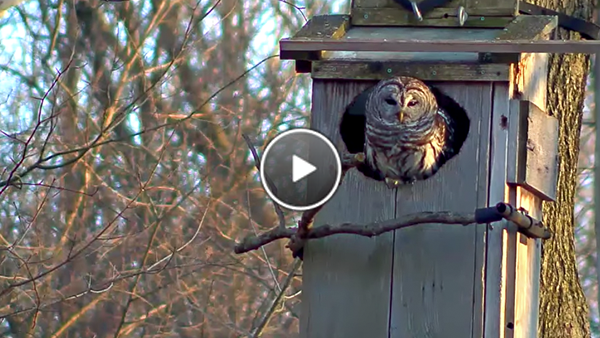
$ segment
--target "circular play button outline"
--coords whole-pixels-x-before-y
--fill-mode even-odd
[[[304,211],[313,209],[321,206],[331,199],[339,187],[342,174],[342,167],[341,158],[334,144],[324,135],[312,129],[304,128],[295,128],[280,133],[269,142],[262,155],[262,159],[260,162],[260,168],[259,173],[262,186],[269,197],[279,205],[293,211]],[[319,201],[310,205],[304,206],[297,206],[291,205],[280,200],[271,190],[265,178],[265,161],[270,151],[277,142],[287,136],[292,135],[293,134],[309,134],[314,137],[318,138],[328,146],[335,158],[336,173],[335,182],[328,194]],[[319,168],[316,171],[310,174],[318,174]]]

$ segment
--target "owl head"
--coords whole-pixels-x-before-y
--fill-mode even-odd
[[[437,111],[437,105],[435,97],[427,85],[418,79],[409,77],[394,77],[380,82],[374,89],[373,93],[367,103],[367,110],[372,112],[379,116],[380,119],[389,124],[404,124],[414,122],[433,114]]]

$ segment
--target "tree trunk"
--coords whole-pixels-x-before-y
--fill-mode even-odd
[[[589,55],[573,54],[557,54],[551,56],[549,65],[548,92],[547,106],[550,114],[557,116],[560,122],[559,156],[560,157],[557,200],[553,203],[545,203],[543,209],[544,221],[553,232],[553,238],[543,243],[541,272],[539,334],[539,338],[570,337],[591,337],[588,316],[588,306],[580,283],[575,260],[574,235],[574,201],[576,184],[580,134],[586,81],[590,63]],[[587,20],[592,20],[593,0],[533,0],[532,3]],[[559,29],[557,39],[580,39],[579,34]]]

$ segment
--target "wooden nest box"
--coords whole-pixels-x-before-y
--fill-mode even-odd
[[[454,0],[423,15],[421,20],[393,0],[354,0],[350,15],[327,15],[313,17],[295,36],[281,41],[281,58],[295,60],[297,72],[310,73],[313,80],[311,127],[327,135],[343,154],[346,150],[338,131],[340,119],[346,107],[361,91],[385,78],[399,75],[416,77],[442,90],[465,108],[471,121],[470,132],[460,152],[429,179],[394,190],[351,169],[339,190],[318,215],[315,224],[348,222],[358,224],[384,220],[419,211],[445,211],[468,212],[504,201],[525,209],[534,217],[541,219],[541,202],[556,198],[558,126],[556,118],[546,114],[546,97],[548,54],[465,52],[407,52],[361,51],[360,43],[342,50],[328,50],[328,41],[370,41],[384,46],[389,39],[425,40],[435,44],[437,40],[474,40],[549,39],[557,24],[556,16],[518,15],[517,0]],[[510,222],[502,221],[493,224],[468,226],[433,224],[402,229],[371,238],[348,235],[338,235],[308,242],[304,254],[301,324],[301,338],[514,337],[536,337],[540,259],[540,241],[524,237]],[[461,22],[458,14],[467,13]]]

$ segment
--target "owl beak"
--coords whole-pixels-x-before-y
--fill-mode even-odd
[[[401,108],[399,114],[399,120],[402,124],[403,123],[404,115],[404,110],[406,107],[405,103],[408,102],[410,102],[412,100],[412,96],[411,94],[407,94],[401,102],[402,102]]]

